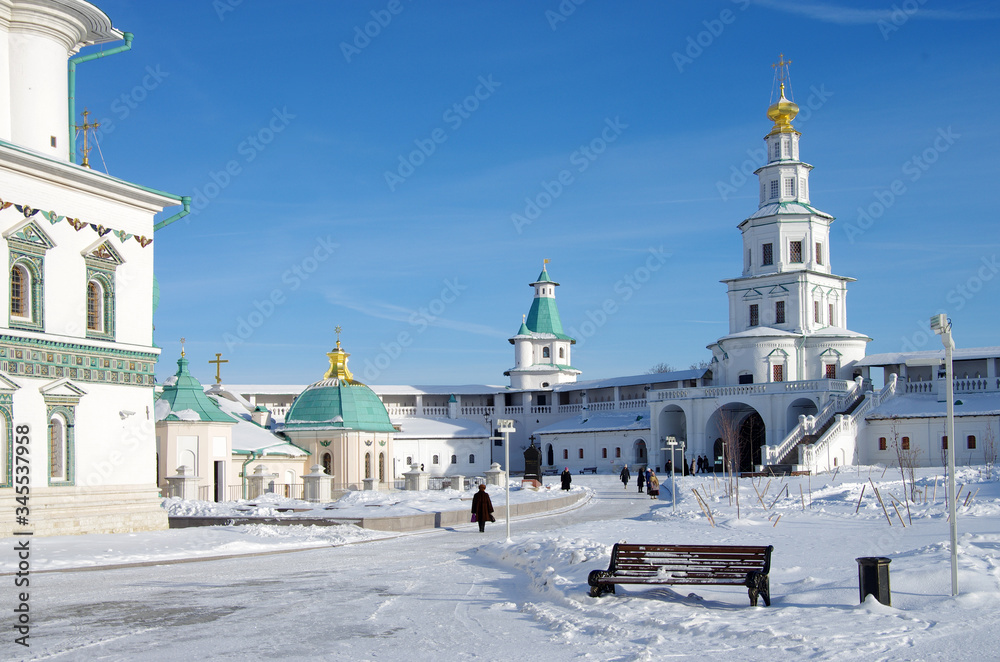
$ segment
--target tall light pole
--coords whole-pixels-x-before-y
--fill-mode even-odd
[[[683,457],[683,446],[684,442],[678,442],[674,436],[663,437],[663,441],[668,448],[662,448],[659,450],[669,450],[671,454],[671,478],[672,504],[673,512],[676,513],[676,490],[675,485],[676,469],[676,465],[674,453],[678,445],[680,445],[682,449],[682,459]]]
[[[514,420],[510,419],[497,419],[497,429],[503,436],[505,462],[504,467],[505,481],[506,509],[506,542],[511,542],[510,527],[510,494],[509,490],[510,480],[509,449],[509,434],[515,431]]]
[[[957,596],[959,592],[958,585],[957,558],[957,525],[955,479],[955,454],[954,413],[953,350],[955,346],[951,333],[951,323],[945,314],[939,314],[931,317],[930,322],[931,329],[940,336],[945,349],[946,387],[947,408],[946,431],[948,443],[947,451],[950,537],[951,555],[951,573],[952,595]]]

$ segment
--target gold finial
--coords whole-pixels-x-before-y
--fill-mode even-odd
[[[181,344],[181,358],[185,357],[185,350],[184,345],[186,341],[186,340],[183,336],[180,340]]]
[[[327,354],[331,365],[324,375],[323,379],[328,379],[335,378],[348,381],[353,383],[353,376],[347,367],[347,361],[350,354],[344,351],[341,347],[339,336],[342,330],[340,326],[336,326],[334,331],[338,334],[338,338],[335,349]]]
[[[221,359],[221,353],[216,353],[216,360],[207,361],[211,364],[216,364],[216,384],[221,384],[221,378],[220,369],[222,363],[227,363],[230,361]]]
[[[81,164],[82,167],[90,168],[89,161],[89,154],[90,148],[88,145],[88,131],[100,127],[100,123],[97,122],[88,124],[87,119],[90,110],[85,109],[82,114],[83,118],[83,125],[75,125],[75,129],[83,131],[83,137],[84,141],[83,150],[83,158]]]
[[[779,53],[779,63],[772,63],[775,73],[776,79],[779,83],[779,99],[768,108],[767,117],[773,121],[774,125],[768,135],[779,133],[798,133],[790,123],[799,112],[799,107],[785,96],[785,80],[790,80],[787,66],[793,62],[789,60],[784,60],[784,54]]]

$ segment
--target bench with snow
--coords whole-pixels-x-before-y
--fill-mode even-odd
[[[769,580],[770,558],[774,546],[675,545],[636,544],[616,543],[613,548],[609,570],[594,570],[589,574],[590,596],[599,597],[606,593],[615,593],[615,584],[688,585],[723,585],[744,586],[748,588],[751,606],[757,606],[758,596],[762,597],[765,605],[770,607]]]
[[[596,476],[597,468],[598,467],[585,467],[579,470],[580,475],[587,473],[595,474]]]

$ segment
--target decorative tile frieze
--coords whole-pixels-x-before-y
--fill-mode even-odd
[[[59,342],[5,336],[0,333],[0,371],[12,375],[55,379],[66,378],[81,382],[146,386],[151,387],[155,385],[155,366],[157,358],[155,354],[117,349],[92,347]]]

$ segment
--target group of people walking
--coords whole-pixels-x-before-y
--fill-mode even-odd
[[[637,475],[638,493],[644,492],[653,499],[658,499],[659,493],[659,480],[654,472],[647,467],[645,470],[640,470]],[[631,473],[625,464],[620,474],[620,478],[626,490],[631,479]]]

